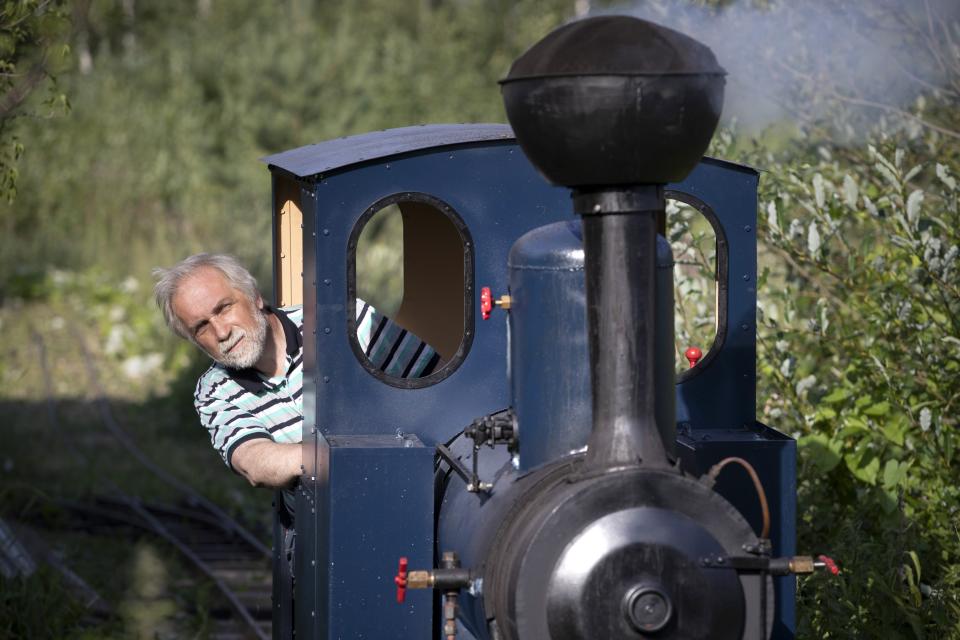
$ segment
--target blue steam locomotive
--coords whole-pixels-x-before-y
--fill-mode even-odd
[[[795,574],[814,570],[816,560],[795,556],[795,441],[756,420],[755,319],[757,173],[750,168],[702,156],[719,118],[725,76],[708,48],[676,32],[633,18],[609,16],[574,22],[553,32],[516,61],[502,85],[510,125],[426,125],[365,134],[298,148],[265,158],[272,174],[276,304],[304,304],[304,473],[295,496],[296,552],[292,568],[281,555],[289,521],[279,522],[275,533],[274,638],[310,638],[559,640],[621,638],[793,638]],[[386,375],[357,343],[355,309],[362,287],[364,234],[390,211],[402,227],[402,274],[393,319],[437,349],[441,363],[421,379]],[[673,256],[663,236],[666,201],[683,202],[703,215],[716,237],[716,335],[694,367],[675,374]]]

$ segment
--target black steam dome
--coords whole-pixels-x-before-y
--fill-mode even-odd
[[[604,16],[580,20],[556,29],[517,59],[501,83],[507,116],[526,155],[552,183],[579,188],[609,185],[660,184],[682,180],[699,161],[713,134],[722,108],[725,72],[709,48],[688,36],[645,20],[624,16]]]

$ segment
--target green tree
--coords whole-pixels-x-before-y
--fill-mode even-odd
[[[73,105],[69,119],[17,122],[17,134],[34,149],[23,161],[22,198],[3,212],[0,272],[29,267],[102,268],[145,275],[150,266],[202,249],[234,251],[264,274],[269,271],[269,176],[257,157],[322,140],[376,129],[430,122],[504,121],[496,83],[522,49],[570,16],[574,5],[569,0],[498,2],[474,0],[447,2],[368,0],[348,4],[297,0],[271,3],[180,0],[160,4],[114,0],[77,1],[73,6],[76,72],[60,77]]]
[[[839,578],[816,577],[800,582],[799,636],[814,638],[960,638],[960,535],[957,528],[960,491],[958,412],[960,401],[960,129],[960,50],[949,44],[960,23],[949,21],[912,22],[902,11],[877,12],[874,28],[899,26],[905,39],[923,45],[938,61],[942,76],[910,105],[864,100],[810,75],[800,93],[833,103],[832,118],[800,120],[801,136],[776,151],[740,140],[724,150],[762,169],[760,219],[763,236],[759,360],[759,411],[765,421],[800,438],[800,547],[834,553],[844,565]]]
[[[20,137],[13,129],[14,119],[25,115],[44,116],[65,110],[69,106],[65,95],[57,90],[56,73],[68,51],[64,38],[67,21],[62,0],[5,0],[0,7],[0,197],[12,202],[17,190],[18,162],[25,149]],[[32,108],[28,100],[36,90],[46,88],[46,93],[39,105]]]

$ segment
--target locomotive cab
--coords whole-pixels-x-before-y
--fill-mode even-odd
[[[434,478],[437,445],[450,443],[477,418],[509,407],[513,396],[507,372],[509,310],[495,309],[489,321],[482,320],[480,289],[487,285],[498,296],[510,293],[510,250],[521,236],[552,224],[571,225],[569,190],[549,185],[524,158],[509,127],[501,125],[432,125],[373,133],[320,144],[268,157],[275,193],[286,192],[274,207],[276,303],[305,305],[305,378],[304,477],[296,496],[298,536],[295,599],[282,561],[276,563],[275,613],[296,602],[279,620],[307,637],[431,637],[437,604],[427,591],[410,591],[403,606],[396,603],[391,580],[399,557],[406,557],[411,567],[436,565]],[[739,165],[705,157],[687,178],[667,186],[665,194],[702,214],[716,234],[716,336],[697,366],[676,377],[676,453],[687,471],[699,475],[730,454],[746,458],[756,469],[770,497],[771,537],[774,555],[792,555],[795,542],[795,441],[755,420],[756,171]],[[464,240],[455,271],[464,284],[439,295],[430,285],[437,270],[422,247],[451,236],[450,227],[435,234],[417,224],[415,206],[403,219],[403,302],[434,318],[433,301],[460,299],[463,319],[459,362],[445,361],[444,378],[409,388],[371,372],[355,351],[349,308],[359,286],[353,237],[362,248],[364,226],[386,200],[419,194],[449,205],[456,218],[443,214]],[[580,339],[580,366],[544,372],[544,391],[579,388],[579,397],[566,396],[568,408],[589,417],[589,389],[585,339],[582,333],[556,346],[555,356]],[[716,488],[759,531],[761,515],[750,479],[731,473],[720,477]],[[775,578],[774,638],[792,638],[794,580]],[[478,463],[481,478],[489,481],[508,456],[505,449],[483,450]],[[398,314],[396,320],[431,343],[433,333]],[[310,151],[315,164],[293,164],[290,154]],[[378,158],[362,144],[392,142]],[[457,450],[465,466],[472,466],[472,449]],[[560,274],[582,278],[582,272],[562,267]],[[448,336],[461,328],[456,320],[445,325]],[[285,222],[292,209],[302,222]],[[569,295],[582,297],[582,284]],[[526,303],[514,294],[513,307]]]
[[[663,452],[618,461],[622,439],[601,432],[597,400],[595,347],[589,278],[595,266],[587,236],[615,241],[617,234],[597,230],[610,221],[587,220],[607,203],[577,182],[550,183],[524,154],[510,126],[482,124],[407,127],[334,140],[265,157],[273,178],[276,303],[304,305],[304,473],[296,492],[296,580],[293,584],[279,555],[275,567],[275,637],[325,638],[426,638],[457,633],[460,638],[580,638],[603,622],[611,637],[793,638],[794,577],[770,572],[764,558],[793,555],[795,539],[795,441],[756,421],[756,171],[695,153],[689,166],[622,197],[649,207],[640,231],[630,225],[623,238],[644,237],[648,279],[637,297],[628,277],[619,289],[648,312],[620,324],[620,336],[643,330],[649,345],[638,361],[657,373],[656,391],[645,407],[657,430],[621,435]],[[700,213],[715,235],[715,334],[698,364],[674,378],[673,269],[669,244],[655,236],[668,198]],[[357,337],[357,300],[374,304],[438,351],[438,366],[422,378],[386,375],[361,347]],[[392,215],[402,275],[383,300],[365,300],[364,235]],[[731,472],[719,477],[714,491],[694,480],[731,455],[748,462],[771,501],[761,508],[751,479]],[[656,577],[638,565],[636,548],[667,549],[675,544],[686,550],[663,560]],[[575,568],[594,549],[589,541],[622,539],[631,543],[594,556],[590,577]],[[744,546],[760,542],[755,570],[722,566]],[[698,590],[684,590],[692,575],[703,581]],[[611,589],[617,593],[611,601],[594,597]],[[582,221],[572,216],[571,188]],[[282,524],[278,524],[276,549],[282,549]],[[550,539],[569,542],[551,551]],[[594,573],[612,582],[594,583]]]

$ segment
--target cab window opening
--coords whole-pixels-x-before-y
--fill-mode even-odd
[[[676,197],[668,197],[666,209],[666,236],[670,244],[674,260],[675,352],[675,370],[679,375],[691,370],[685,351],[690,347],[698,347],[702,353],[700,363],[704,362],[722,338],[722,310],[725,304],[719,284],[723,264],[716,229],[708,215],[713,213],[704,206],[685,201],[683,194],[672,194]]]
[[[427,386],[450,375],[465,357],[471,332],[466,330],[472,323],[472,254],[465,225],[450,205],[426,194],[404,193],[382,199],[372,205],[360,218],[351,236],[348,293],[350,303],[356,306],[352,335],[353,350],[366,370],[386,383],[406,388]],[[428,356],[433,356],[434,363],[427,363]]]

